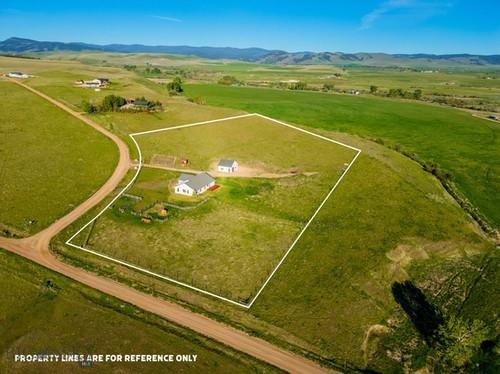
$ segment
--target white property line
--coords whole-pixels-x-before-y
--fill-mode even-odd
[[[67,242],[65,243],[71,246],[77,248],[92,254],[106,259],[120,264],[125,266],[148,274],[171,282],[176,284],[205,294],[225,301],[242,307],[249,308],[247,305],[204,290],[198,288],[182,282],[176,280],[172,278],[155,273],[148,270],[106,255],[100,253],[77,245]]]
[[[358,150],[355,156],[332,188],[311,217],[289,248],[285,254],[270,274],[266,280],[257,293],[247,306],[250,308],[274,275],[278,269],[285,260],[288,255],[300,239],[303,234],[320,211],[339,184],[350,168],[356,160],[361,152],[361,150]]]
[[[315,133],[257,113],[246,114],[176,126],[129,134],[138,152],[139,162],[136,172],[129,182],[99,213],[82,227],[65,242],[70,246],[119,264],[190,289],[201,293],[230,303],[248,309],[251,307],[295,246],[314,219],[330,197],[361,153],[360,149],[345,144]],[[304,133],[308,134],[326,141],[340,145],[356,151],[356,154],[324,199],[293,242],[279,262],[272,271],[256,294],[248,304],[241,303],[227,298],[160,274],[155,273],[151,271],[129,263],[71,243],[73,239],[98,218],[135,182],[143,166],[143,159],[141,150],[135,138],[137,136],[155,133],[198,126],[241,118],[249,117],[257,116]]]

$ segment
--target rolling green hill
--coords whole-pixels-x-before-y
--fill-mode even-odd
[[[314,65],[321,64],[346,66],[350,65],[369,66],[435,67],[442,68],[449,67],[490,68],[500,66],[500,55],[481,55],[459,54],[442,55],[426,54],[403,54],[369,53],[315,52],[288,52],[281,50],[269,50],[261,48],[204,47],[180,46],[159,46],[116,44],[100,45],[76,42],[67,43],[52,41],[40,41],[16,37],[12,37],[0,42],[0,52],[17,53],[57,51],[74,51],[78,52],[87,51],[138,53],[163,53],[199,57],[217,60],[222,59],[227,59],[256,62],[267,64],[288,65]]]

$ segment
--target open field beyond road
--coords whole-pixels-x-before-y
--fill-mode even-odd
[[[5,235],[13,234],[24,236],[38,232],[69,211],[99,188],[109,176],[117,161],[116,149],[113,143],[84,124],[58,108],[30,92],[10,82],[0,81],[0,94],[2,98],[0,114],[0,192],[0,231]]]

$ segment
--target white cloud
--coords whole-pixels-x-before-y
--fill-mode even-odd
[[[371,28],[375,22],[384,16],[398,10],[406,9],[418,11],[420,16],[427,18],[443,12],[443,10],[453,5],[452,1],[440,1],[418,0],[388,0],[383,2],[376,8],[362,17],[361,22],[360,29],[365,30]]]
[[[164,16],[156,15],[151,16],[154,18],[156,18],[162,20],[173,22],[177,22],[178,23],[182,22],[182,20],[177,18]]]

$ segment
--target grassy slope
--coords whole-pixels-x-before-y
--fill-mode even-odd
[[[216,178],[221,187],[216,193],[205,194],[211,200],[194,210],[182,211],[171,209],[172,213],[164,224],[141,225],[139,217],[134,218],[125,213],[120,214],[116,209],[108,211],[97,221],[88,244],[95,250],[228,297],[246,300],[255,293],[339,177],[344,163],[350,162],[356,153],[352,150],[276,124],[264,119],[253,117],[143,136],[138,139],[146,160],[153,154],[160,152],[165,154],[186,157],[190,160],[190,167],[200,170],[208,170],[210,164],[222,158],[233,158],[238,160],[241,166],[259,166],[269,171],[286,172],[292,168],[302,172],[315,172],[311,176],[298,175],[279,179],[245,178]],[[144,169],[130,192],[146,198],[139,205],[148,205],[155,201],[172,202],[168,185],[174,182],[177,176],[162,170]]]
[[[329,134],[335,138],[362,148],[364,152],[330,200],[250,311],[250,315],[246,312],[168,284],[115,266],[110,270],[101,260],[58,246],[58,251],[62,251],[74,260],[78,258],[112,278],[117,271],[136,282],[154,290],[199,306],[221,317],[268,334],[299,344],[341,363],[345,360],[360,367],[368,363],[369,367],[380,367],[378,361],[365,362],[362,346],[366,332],[372,325],[385,323],[392,318],[397,309],[390,292],[391,281],[405,278],[409,274],[423,284],[439,288],[444,275],[440,264],[450,265],[456,259],[476,257],[475,253],[487,253],[491,247],[475,231],[469,220],[446,194],[435,179],[422,171],[419,165],[396,153],[374,144],[341,134]],[[69,229],[60,239],[64,240],[95,211]],[[476,314],[488,314],[482,309],[492,307],[489,302],[477,306]],[[386,367],[397,368],[400,364],[390,360]],[[456,270],[474,274],[474,268]],[[491,291],[492,284],[486,284],[483,289]],[[413,270],[412,264],[426,264]],[[386,356],[383,349],[379,355]]]
[[[83,123],[44,100],[24,89],[8,82],[0,82],[0,94],[2,98],[2,109],[0,113],[0,131],[2,139],[0,146],[0,178],[1,182],[0,197],[1,204],[0,215],[0,227],[4,225],[21,235],[35,233],[66,213],[100,187],[112,171],[117,159],[117,153],[113,143]],[[35,224],[28,225],[27,220],[36,220]]]
[[[351,97],[314,93],[227,87],[216,85],[192,85],[187,87],[187,96],[204,96],[209,104],[236,108],[249,111],[255,111],[296,123],[336,131],[348,132],[367,137],[382,138],[392,143],[399,143],[407,150],[416,152],[423,160],[434,160],[447,170],[451,171],[459,188],[483,213],[497,228],[500,223],[500,212],[496,207],[500,206],[500,162],[500,127],[496,124],[474,118],[460,111],[419,104],[364,97]]]
[[[0,371],[13,373],[67,372],[80,369],[78,364],[22,364],[13,362],[13,355],[17,353],[102,354],[198,354],[198,362],[189,364],[179,363],[158,364],[144,363],[127,364],[97,363],[91,371],[98,373],[110,372],[131,373],[141,372],[156,373],[170,371],[190,373],[195,372],[244,372],[273,371],[271,369],[216,343],[111,298],[82,286],[54,273],[13,255],[0,250],[0,284],[2,291],[2,301],[0,308]],[[49,279],[55,284],[54,288],[49,289],[43,285]]]
[[[121,281],[133,283],[141,289],[164,294],[199,306],[221,318],[228,319],[264,334],[280,338],[337,360],[364,366],[365,356],[361,346],[368,327],[379,323],[385,324],[393,316],[395,307],[388,286],[392,279],[398,279],[408,273],[421,284],[439,288],[446,273],[441,271],[441,262],[451,266],[457,258],[476,258],[472,254],[490,247],[476,233],[466,217],[446,196],[436,181],[429,175],[424,174],[419,166],[400,155],[373,144],[340,134],[330,134],[335,138],[363,148],[363,157],[343,183],[345,205],[325,207],[324,214],[318,222],[322,227],[311,227],[311,232],[320,236],[304,238],[283,266],[250,313],[243,311],[172,285],[67,248],[61,243],[98,211],[98,207],[66,230],[54,244],[57,251],[83,266]],[[160,127],[170,124],[183,123],[219,117],[222,112],[231,113],[227,110],[189,104],[178,100],[168,99],[168,111],[158,117],[144,115],[134,116],[114,115],[94,117],[120,134]],[[301,97],[311,101],[312,108],[319,109],[315,115],[304,109],[305,104],[290,102],[287,107],[296,106],[310,118],[310,125],[320,124],[326,128],[325,111],[309,94]],[[469,315],[489,315],[492,305],[489,301],[479,305],[468,303],[465,308]],[[341,119],[350,118],[354,121],[358,118],[359,107],[353,105],[344,107],[345,112]],[[391,251],[404,243],[411,249],[401,262]],[[476,288],[482,289],[484,295],[491,294],[493,282],[480,283]],[[270,112],[273,105],[280,110],[279,101],[271,102],[264,95],[265,105]],[[259,90],[256,97],[242,98],[253,102],[266,93]],[[396,103],[391,109],[401,109],[404,116],[406,105]],[[393,370],[401,366],[391,361],[388,366]],[[479,295],[468,300],[486,300]],[[462,271],[474,273],[475,269],[470,267]],[[385,113],[385,117],[394,118],[395,114]],[[339,204],[334,197],[329,204]],[[340,101],[363,100],[344,98]],[[286,111],[282,111],[282,119],[286,119]],[[353,193],[352,197],[346,196],[346,191]],[[381,367],[370,362],[369,367]],[[417,111],[422,107],[411,104]],[[138,93],[145,88],[137,86]],[[461,295],[463,287],[455,292]],[[428,266],[411,266],[424,263]],[[363,113],[365,120],[370,113]],[[429,258],[422,254],[422,247]],[[385,356],[385,349],[378,354]]]
[[[372,324],[387,323],[395,308],[390,291],[390,286],[393,281],[406,278],[412,262],[431,262],[438,258],[448,260],[454,256],[476,253],[488,247],[472,230],[465,217],[438,188],[435,181],[420,172],[417,165],[408,163],[393,155],[386,154],[386,163],[364,154],[354,166],[347,178],[321,212],[252,310],[257,316],[295,333],[323,349],[326,355],[360,364],[364,364],[362,346],[366,331]],[[419,274],[421,278],[428,279],[431,270]],[[401,258],[395,254],[400,250],[404,253]]]

